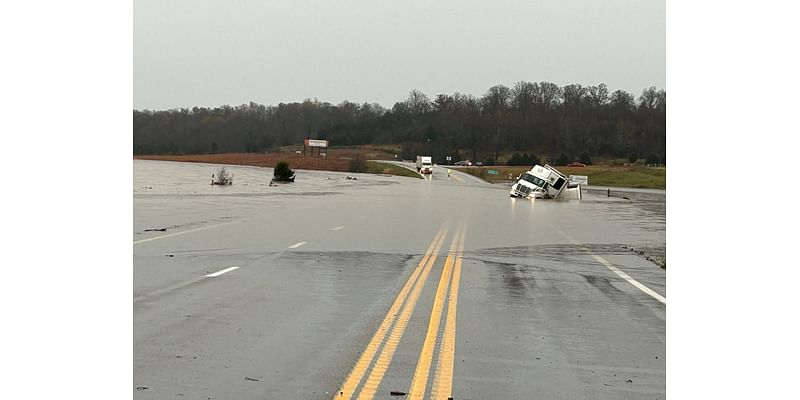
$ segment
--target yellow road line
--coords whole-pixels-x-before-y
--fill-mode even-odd
[[[444,240],[442,238],[437,245],[433,253],[429,258],[428,263],[423,270],[403,309],[394,326],[390,335],[385,344],[381,353],[363,387],[359,395],[358,400],[369,400],[373,398],[376,391],[393,357],[395,351],[404,332],[429,273],[436,261],[437,255]]]
[[[421,272],[428,261],[435,248],[443,241],[447,231],[446,227],[444,223],[427,250],[422,260],[402,288],[383,321],[376,332],[347,378],[334,398],[337,399],[350,399],[354,393],[362,378],[374,358],[378,348],[385,338],[389,328],[396,318],[399,311],[409,292],[416,282]]]
[[[430,369],[441,319],[444,304],[453,264],[453,260],[458,241],[458,233],[454,237],[450,247],[449,254],[444,265],[434,300],[433,306],[427,332],[423,344],[409,391],[409,399],[423,399],[425,394]]]
[[[454,365],[454,357],[456,330],[456,318],[460,276],[463,256],[465,236],[465,230],[462,230],[458,250],[458,256],[456,257],[449,295],[448,308],[443,337],[441,344],[435,377],[432,389],[432,398],[436,400],[446,400],[452,397],[452,385]]]

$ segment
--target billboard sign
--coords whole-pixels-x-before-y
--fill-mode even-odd
[[[328,146],[328,140],[305,139],[305,146],[310,147],[327,148]]]

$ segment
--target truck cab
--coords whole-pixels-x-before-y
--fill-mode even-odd
[[[564,175],[554,168],[548,165],[543,166],[535,165],[531,170],[523,173],[512,187],[510,191],[510,197],[534,199],[532,198],[541,198],[558,199],[568,186],[568,178]]]

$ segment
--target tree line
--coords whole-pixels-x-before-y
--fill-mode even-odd
[[[255,103],[211,108],[198,107],[160,111],[134,110],[133,127],[134,154],[192,154],[230,152],[264,152],[281,146],[302,144],[305,138],[330,140],[332,146],[371,144],[402,144],[402,158],[414,158],[416,154],[431,154],[441,163],[448,154],[453,162],[460,159],[483,160],[493,164],[501,154],[520,153],[517,158],[541,156],[552,160],[558,157],[650,158],[665,164],[666,120],[666,92],[655,87],[645,88],[637,98],[623,90],[610,91],[605,84],[586,86],[572,84],[561,87],[549,82],[521,82],[511,87],[495,84],[480,97],[460,93],[436,95],[433,99],[418,90],[412,90],[407,98],[387,109],[376,103],[359,104],[346,101],[336,104],[314,100],[268,106]]]

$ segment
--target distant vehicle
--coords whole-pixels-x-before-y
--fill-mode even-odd
[[[483,166],[484,164],[483,162],[479,161],[478,161],[474,164],[477,166]]]
[[[539,198],[558,199],[569,185],[569,181],[567,177],[554,168],[548,165],[543,166],[535,165],[531,170],[522,174],[519,179],[511,188],[510,195],[512,197],[532,199]]]
[[[454,164],[454,165],[459,166],[470,166],[472,165],[471,161],[467,160],[463,160],[465,161],[459,161]]]
[[[416,167],[418,172],[424,174],[432,174],[432,156],[422,156],[418,155],[416,161]]]
[[[567,164],[568,167],[585,167],[586,165],[584,163],[576,162],[572,162]]]

